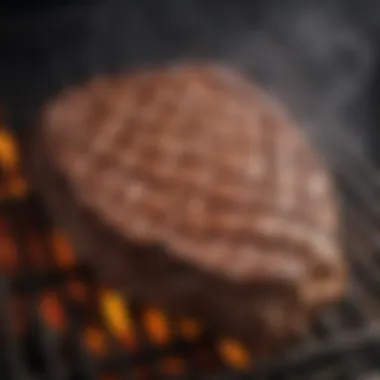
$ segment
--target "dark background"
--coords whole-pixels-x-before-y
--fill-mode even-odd
[[[378,154],[379,129],[380,63],[379,58],[380,2],[373,0],[261,0],[257,1],[155,0],[89,0],[74,3],[67,1],[29,3],[25,1],[3,2],[0,19],[0,95],[10,124],[18,133],[30,129],[31,121],[39,106],[55,93],[65,87],[102,73],[116,72],[131,67],[185,59],[209,59],[232,65],[259,81],[291,110],[329,162],[340,170],[349,170],[352,151],[359,151],[374,162],[380,161]]]

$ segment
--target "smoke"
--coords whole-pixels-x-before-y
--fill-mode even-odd
[[[173,0],[150,1],[102,0],[90,5],[38,15],[24,16],[17,22],[0,22],[0,88],[14,127],[27,125],[33,113],[45,100],[64,87],[83,81],[94,75],[122,70],[128,67],[185,59],[209,59],[231,64],[262,83],[264,87],[283,102],[322,152],[332,162],[349,160],[346,150],[348,140],[361,155],[368,156],[376,129],[377,92],[374,86],[378,73],[378,42],[380,22],[380,5],[374,0],[314,0],[220,1],[213,4],[194,0],[183,0],[180,4]]]

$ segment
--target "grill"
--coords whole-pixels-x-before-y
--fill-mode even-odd
[[[17,166],[17,150],[12,138],[5,129],[0,129],[0,379],[13,380],[105,380],[132,379],[193,379],[238,380],[249,379],[272,380],[373,380],[380,379],[380,303],[380,256],[371,236],[371,229],[380,222],[373,219],[371,209],[376,203],[366,196],[356,197],[357,191],[351,191],[344,178],[339,178],[350,207],[345,208],[347,223],[356,231],[347,242],[347,253],[352,265],[349,294],[346,298],[317,318],[311,331],[296,342],[281,356],[252,357],[240,344],[226,337],[217,336],[192,319],[171,320],[164,312],[151,305],[141,305],[135,300],[126,300],[114,290],[106,288],[96,280],[89,269],[76,260],[75,255],[66,239],[52,224],[20,176]],[[29,102],[36,97],[36,87],[29,83],[27,75],[23,76],[24,68],[15,67],[21,84],[15,87],[30,91],[17,92],[16,96],[27,96]],[[224,20],[217,20],[218,31],[203,33],[213,35],[226,27]],[[59,46],[48,39],[56,34],[43,32],[47,45]],[[111,19],[98,32],[100,36],[113,23]],[[114,45],[117,33],[101,45]],[[79,59],[74,51],[67,55],[74,61]],[[109,52],[108,60],[121,60]],[[17,104],[26,102],[17,98],[12,100]],[[353,172],[369,176],[353,167]],[[21,59],[23,64],[29,65],[28,59]],[[11,43],[10,50],[14,48],[19,43]],[[139,54],[145,59],[146,49]],[[60,74],[57,68],[57,73],[45,73],[52,76]],[[135,30],[128,23],[120,23]],[[36,72],[41,65],[35,63]],[[62,62],[58,54],[56,60]],[[362,203],[364,198],[369,204]]]

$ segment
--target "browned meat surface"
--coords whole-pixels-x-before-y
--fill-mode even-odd
[[[233,71],[212,65],[178,64],[96,79],[83,86],[69,89],[51,101],[43,110],[35,139],[28,145],[29,159],[26,170],[34,187],[46,203],[56,220],[67,232],[80,256],[94,267],[97,273],[106,283],[121,289],[127,294],[165,307],[174,314],[191,315],[200,318],[220,332],[236,336],[253,348],[257,345],[276,346],[306,328],[315,310],[339,298],[345,288],[345,267],[339,244],[337,208],[330,179],[323,166],[293,121],[274,100]]]

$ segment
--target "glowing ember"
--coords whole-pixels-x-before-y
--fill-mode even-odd
[[[48,292],[41,297],[40,307],[41,313],[44,317],[48,325],[52,328],[59,331],[63,331],[67,325],[67,321],[63,309],[58,300],[57,295],[53,292]]]
[[[143,314],[144,325],[146,330],[149,334],[152,343],[160,345],[164,345],[170,343],[170,333],[167,321],[162,311],[154,308],[150,308],[145,310]]]
[[[123,298],[118,293],[110,291],[103,291],[101,298],[101,305],[104,316],[110,330],[114,335],[129,346],[134,346],[136,342],[131,316]]]

